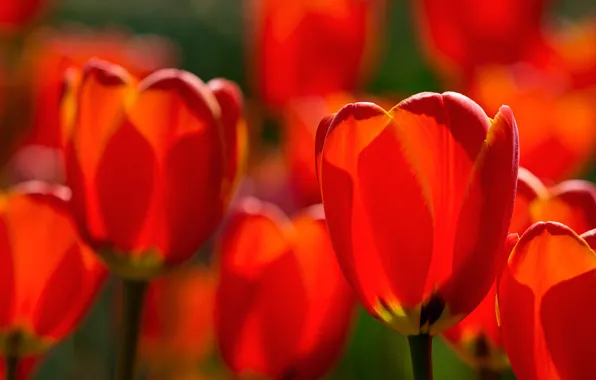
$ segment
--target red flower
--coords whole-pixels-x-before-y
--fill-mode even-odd
[[[59,104],[64,88],[65,73],[70,67],[79,70],[92,58],[97,58],[115,63],[124,67],[136,76],[142,77],[158,69],[175,64],[173,49],[168,40],[156,37],[135,37],[118,32],[107,31],[98,32],[81,29],[65,30],[60,31],[42,28],[29,39],[26,46],[24,76],[28,77],[30,81],[28,89],[31,93],[32,121],[32,128],[24,143],[41,145],[53,148],[60,148],[61,122]]]
[[[64,201],[57,196],[65,197],[69,190],[62,187],[51,188],[40,183],[29,183],[1,196],[0,205],[0,298],[0,330],[2,334],[0,342],[4,355],[13,355],[25,357],[38,356],[72,332],[90,305],[104,280],[106,272],[91,250],[78,239],[75,226],[66,210]]]
[[[542,69],[557,77],[561,80],[571,84],[574,89],[592,87],[596,84],[596,18],[591,18],[579,22],[568,24],[561,28],[551,30],[548,34],[548,41],[550,52],[545,58],[544,62],[538,62]]]
[[[504,346],[508,354],[512,368],[518,379],[587,379],[596,377],[593,354],[593,342],[596,335],[596,325],[590,322],[596,317],[596,297],[593,290],[596,286],[596,254],[586,241],[565,225],[552,222],[538,222],[526,231],[514,249],[504,270],[499,279],[497,289],[500,323]]]
[[[252,18],[250,22],[251,28],[249,48],[252,56],[256,81],[262,100],[271,107],[282,107],[290,98],[317,95],[326,95],[342,91],[353,91],[357,89],[368,66],[371,51],[377,36],[384,6],[384,0],[292,0],[288,2],[282,2],[275,0],[251,0],[249,12]]]
[[[552,220],[563,223],[577,231],[583,232],[591,229],[596,228],[596,186],[589,182],[581,180],[571,180],[563,182],[550,188],[546,188],[539,179],[526,170],[521,167],[518,174],[518,181],[517,192],[512,220],[508,231],[522,233],[535,222]],[[462,357],[473,365],[487,366],[498,370],[508,365],[495,314],[495,306],[496,288],[494,284],[483,301],[473,312],[454,327],[446,331],[443,335]],[[517,240],[516,238],[507,252],[510,252]],[[485,348],[485,352],[478,352]]]
[[[481,2],[474,0],[419,0],[414,2],[414,14],[425,51],[434,64],[445,73],[460,76],[467,76],[473,68],[486,64],[508,64],[527,59],[534,59],[534,55],[541,54],[546,50],[543,34],[543,20],[548,4],[548,0],[498,0],[487,2]]]
[[[156,279],[150,283],[147,292],[143,313],[143,320],[139,340],[139,345],[141,360],[148,369],[150,373],[164,371],[175,373],[194,367],[205,359],[212,347],[213,329],[212,315],[217,278],[212,270],[196,267],[189,267]]]
[[[570,87],[569,83],[556,79],[549,73],[527,67],[523,69],[519,67],[493,67],[480,70],[475,77],[469,89],[468,93],[489,111],[495,111],[506,100],[515,113],[519,128],[520,142],[524,147],[520,152],[520,164],[543,180],[558,181],[578,175],[589,161],[596,146],[596,112],[593,106],[596,96],[596,87],[580,90]]]
[[[228,90],[227,84],[207,85],[190,73],[172,69],[160,70],[138,82],[121,67],[93,60],[83,71],[78,86],[72,81],[64,99],[65,109],[70,104],[74,111],[68,117],[65,160],[67,181],[73,192],[73,212],[84,237],[97,249],[113,271],[123,277],[142,279],[150,278],[166,267],[180,263],[191,257],[213,232],[220,222],[232,194],[238,166],[236,147],[229,144],[238,138],[232,135],[237,131],[226,120],[228,112],[239,113],[235,98],[219,94]]]
[[[248,198],[239,203],[239,211],[232,216],[217,244],[221,257],[221,279],[216,295],[215,327],[222,357],[234,372],[241,374],[254,373],[277,379],[312,379],[321,377],[337,358],[346,339],[354,304],[353,296],[337,264],[327,233],[320,205],[314,206],[290,221],[274,206]]]
[[[289,181],[297,205],[304,207],[321,202],[320,190],[312,158],[315,142],[316,127],[321,118],[338,109],[343,105],[353,100],[353,97],[345,93],[341,93],[326,97],[311,97],[291,100],[284,109],[283,119],[284,134],[283,145],[286,162],[288,167]]]
[[[373,103],[357,103],[344,106],[335,116],[322,121],[317,132],[317,158],[322,195],[330,236],[343,272],[368,312],[404,335],[428,333],[434,335],[451,326],[468,314],[481,302],[506,259],[503,248],[513,209],[518,167],[517,128],[511,110],[504,105],[493,121],[471,100],[459,94],[422,93],[406,99],[388,112]]]
[[[49,1],[45,0],[2,0],[0,3],[0,32],[5,33],[12,32],[19,29],[26,24],[33,20],[43,9]]]

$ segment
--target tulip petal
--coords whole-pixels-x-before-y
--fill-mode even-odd
[[[248,133],[246,123],[241,119],[242,103],[242,94],[239,87],[235,83],[224,79],[219,78],[208,81],[207,85],[212,91],[221,109],[221,120],[223,125],[224,137],[226,152],[225,156],[226,160],[226,178],[230,186],[234,187],[237,176],[244,168],[243,167],[247,155],[248,141]]]
[[[133,90],[133,80],[123,67],[92,59],[83,69],[78,90],[73,133],[72,138],[77,148],[77,153],[84,172],[89,173],[93,172],[100,159],[103,150],[108,140],[118,125],[115,121],[123,113],[123,106]],[[62,102],[69,102],[68,98],[63,98]],[[68,97],[68,90],[64,95]]]
[[[336,114],[332,114],[325,117],[321,120],[317,128],[315,138],[315,170],[318,182],[320,182],[320,171],[322,155],[324,143],[331,125]]]
[[[482,149],[477,159],[471,174],[465,198],[460,211],[457,227],[453,260],[453,272],[452,281],[445,286],[444,293],[453,314],[467,314],[473,310],[486,294],[495,278],[507,260],[508,254],[503,248],[513,210],[518,174],[519,147],[516,123],[509,107],[503,106],[493,121]]]
[[[591,229],[596,228],[596,186],[590,182],[582,180],[567,180],[551,188],[548,196],[540,200],[531,209],[534,220],[539,221],[547,221],[551,220],[563,223],[575,231],[581,233]]]
[[[581,236],[592,249],[595,250],[596,248],[596,229],[592,229],[582,234]]]
[[[61,339],[76,326],[84,314],[95,299],[97,292],[101,289],[100,285],[106,277],[107,272],[102,265],[87,248],[77,242],[67,250],[48,281],[44,292],[38,301],[36,316],[34,322],[36,332],[40,335]],[[64,313],[64,307],[67,303],[69,307],[68,313]]]
[[[74,88],[67,88],[61,101],[63,108],[74,107],[73,115],[67,116],[73,118],[72,132],[64,131],[66,140],[65,157],[66,183],[74,192],[72,203],[73,214],[81,226],[85,226],[83,233],[91,241],[99,241],[105,237],[105,228],[102,221],[100,207],[92,185],[95,178],[91,173],[95,172],[108,140],[117,126],[115,119],[121,115],[125,101],[132,91],[132,79],[121,66],[112,65],[102,61],[92,60],[84,67],[78,84],[70,83]],[[76,92],[76,104],[71,105],[67,103],[75,101],[70,98],[72,92]]]
[[[247,199],[242,206],[245,211],[233,215],[229,225],[225,228],[220,251],[222,258],[222,275],[217,293],[216,328],[218,332],[219,343],[224,360],[236,371],[251,370],[258,373],[265,373],[277,378],[282,378],[285,371],[284,365],[292,361],[301,332],[300,326],[306,313],[306,301],[297,269],[299,268],[291,251],[286,232],[279,227],[286,225],[287,221],[276,208],[251,199]],[[300,311],[288,319],[287,309]],[[261,327],[259,323],[269,323]],[[277,284],[286,284],[282,288]]]
[[[596,300],[592,290],[596,285],[596,255],[583,240],[570,229],[562,224],[551,222],[544,223],[540,222],[533,225],[522,237],[512,254],[498,282],[498,296],[502,336],[512,367],[519,379],[584,379],[596,376],[596,371],[593,365],[592,342],[596,336],[596,325],[586,322],[596,318]]]
[[[377,254],[373,227],[368,222],[368,217],[357,175],[362,174],[364,167],[370,162],[359,163],[363,150],[382,134],[387,135],[379,142],[391,145],[397,142],[392,135],[384,132],[391,120],[381,107],[368,103],[357,103],[345,106],[338,112],[330,126],[321,156],[320,179],[325,212],[330,235],[340,264],[347,279],[371,314],[378,315],[375,310],[380,304],[405,299],[415,305],[419,300],[419,294],[408,294],[411,284],[402,289],[392,289],[387,271],[397,271],[407,277],[393,276],[397,282],[412,278],[407,269],[399,265],[386,266],[386,261]],[[392,156],[370,163],[372,172],[393,183],[395,188],[384,183],[382,188],[387,189],[382,207],[386,210],[393,210],[400,205],[390,205],[396,194],[389,191],[404,188],[395,177],[386,175],[373,165],[382,165],[389,160],[400,168],[405,164],[400,146],[393,145],[389,152],[382,152]],[[405,202],[421,208],[425,206],[417,183],[410,178],[406,183],[412,189],[405,194],[419,200],[418,202]],[[390,218],[389,224],[380,230],[387,233],[387,228],[393,226],[392,233],[400,232],[394,221],[394,214],[387,212],[383,217]],[[422,208],[408,214],[418,218],[422,221],[430,219],[429,211]],[[427,226],[409,222],[409,231],[418,227],[422,231]],[[417,257],[423,256],[414,265],[428,259],[428,255],[418,255],[421,247],[416,247]],[[400,178],[409,176],[411,171],[407,165]],[[374,188],[373,177],[369,176],[367,185]],[[411,293],[419,293],[421,289],[413,289]],[[422,242],[430,240],[426,237]],[[391,173],[397,172],[392,168]],[[325,130],[322,126],[319,131]],[[388,247],[385,243],[382,248]]]
[[[516,197],[514,204],[514,210],[509,229],[510,232],[522,233],[532,224],[533,220],[531,213],[531,205],[536,199],[548,196],[548,191],[542,182],[527,169],[520,167],[518,173],[518,177]]]
[[[169,263],[178,263],[190,257],[201,244],[205,242],[216,229],[223,216],[226,198],[230,194],[222,194],[223,177],[225,168],[217,135],[217,130],[213,129],[203,133],[189,134],[177,141],[168,154],[166,162],[165,183],[166,215],[167,245],[169,253],[167,259]],[[199,167],[196,162],[202,163]]]
[[[307,373],[302,372],[303,378],[319,378],[323,376],[329,365],[337,359],[345,342],[352,318],[355,303],[355,299],[340,269],[328,236],[322,208],[320,204],[309,208],[293,219],[294,231],[296,239],[295,250],[295,256],[301,269],[301,275],[308,302],[309,309],[318,311],[309,313],[305,319],[298,355],[296,368],[309,368]],[[321,332],[324,328],[326,337],[334,337],[334,339],[321,339]]]
[[[165,157],[168,149],[181,137],[188,133],[201,133],[212,130],[216,130],[219,138],[223,139],[223,132],[216,121],[222,114],[218,103],[211,90],[197,77],[187,72],[174,69],[162,69],[148,76],[139,83],[138,88],[139,94],[137,98],[127,109],[127,121],[134,125],[147,140],[160,159]]]
[[[157,159],[154,151],[143,135],[131,124],[125,124],[118,129],[108,142],[97,169],[96,190],[100,211],[110,243],[122,250],[128,251],[133,249],[146,217],[155,183],[156,175]]]
[[[158,247],[160,252],[167,253],[167,264],[175,264],[188,259],[212,233],[222,217],[224,208],[232,190],[231,186],[224,187],[224,179],[227,174],[224,160],[223,127],[219,122],[220,108],[211,90],[198,78],[187,72],[172,69],[156,71],[139,83],[139,96],[127,110],[127,115],[122,128],[126,128],[126,123],[130,123],[142,136],[154,158],[146,163],[154,162],[153,167],[161,170],[155,174],[152,191],[147,191],[150,200],[146,210],[146,223],[139,232],[138,245],[146,247]]]
[[[502,370],[510,366],[503,346],[496,313],[496,284],[493,283],[489,291],[479,305],[467,316],[455,326],[443,332],[442,336],[455,348],[456,352],[467,362],[471,365],[477,367],[491,368],[498,371]],[[504,248],[508,257],[519,240],[519,235],[515,233],[508,235]]]

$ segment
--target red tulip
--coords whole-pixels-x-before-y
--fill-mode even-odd
[[[511,110],[504,105],[492,121],[472,100],[455,93],[422,93],[406,99],[388,112],[373,103],[358,103],[346,105],[335,116],[322,120],[317,133],[317,158],[322,195],[330,236],[344,274],[369,313],[404,335],[436,334],[451,326],[468,314],[481,302],[506,259],[503,248],[513,209],[518,167],[517,127]]]
[[[239,211],[232,216],[217,244],[221,257],[221,279],[216,295],[215,328],[222,356],[232,370],[239,374],[260,374],[276,379],[312,379],[321,377],[338,357],[346,339],[354,304],[353,296],[337,264],[327,233],[320,204],[308,209],[290,221],[274,206],[249,198],[239,203]]]
[[[315,144],[315,137],[317,125],[321,118],[339,108],[344,104],[353,100],[353,96],[345,93],[341,93],[326,97],[311,97],[291,100],[284,109],[283,127],[285,132],[283,142],[285,159],[288,167],[289,182],[294,195],[296,204],[301,207],[305,207],[321,202],[321,194],[312,159],[312,154]]]
[[[524,148],[520,151],[520,164],[543,180],[558,181],[577,175],[586,167],[596,146],[596,112],[593,106],[596,96],[596,88],[580,90],[574,89],[567,83],[555,79],[551,74],[529,68],[492,67],[480,70],[471,85],[468,93],[486,109],[492,111],[497,110],[502,101],[506,101],[514,109],[519,128],[520,142]]]
[[[496,371],[500,371],[508,366],[508,362],[507,355],[504,349],[500,332],[496,318],[496,286],[494,282],[489,291],[482,301],[469,315],[456,325],[444,331],[442,335],[448,343],[462,359],[472,366],[482,368],[486,368]],[[509,255],[514,246],[519,240],[519,234],[509,234],[505,247],[506,255]]]
[[[217,284],[217,279],[214,272],[205,268],[189,267],[161,277],[150,283],[146,295],[139,341],[139,345],[141,360],[151,373],[155,372],[164,375],[163,371],[176,373],[183,369],[193,368],[204,360],[212,348],[213,328],[213,323],[212,319],[215,289]]]
[[[67,181],[73,192],[72,206],[75,218],[83,235],[116,273],[125,278],[148,279],[159,273],[165,268],[188,260],[213,232],[221,220],[231,196],[239,164],[235,146],[229,146],[230,142],[239,140],[230,135],[236,132],[225,120],[227,112],[238,113],[236,102],[217,102],[221,91],[227,91],[226,85],[209,86],[188,72],[171,69],[160,70],[138,82],[121,67],[93,60],[83,71],[77,87],[74,80],[66,92],[64,104],[74,104],[66,134],[66,167]]]
[[[578,22],[569,24],[562,28],[550,30],[548,34],[548,42],[550,49],[550,53],[541,64],[542,69],[557,77],[561,80],[571,84],[572,88],[586,88],[596,86],[596,18],[591,18]]]
[[[81,70],[91,58],[97,58],[115,63],[124,67],[136,76],[142,77],[158,69],[176,64],[173,49],[169,41],[158,37],[133,36],[113,31],[98,32],[81,29],[63,30],[53,30],[42,27],[27,42],[25,53],[23,75],[28,77],[32,101],[32,128],[23,144],[30,145],[40,145],[53,148],[60,148],[61,122],[59,104],[64,88],[65,72],[70,68]]]
[[[38,16],[45,6],[50,1],[44,0],[2,0],[0,3],[0,32],[5,33],[13,32],[24,26]]]
[[[435,65],[445,73],[460,76],[467,76],[473,68],[486,64],[510,64],[521,60],[530,59],[546,50],[543,32],[543,20],[548,4],[548,0],[498,0],[487,2],[480,2],[473,0],[416,0],[413,9],[420,36],[426,53]]]
[[[596,186],[589,182],[581,180],[571,180],[563,182],[549,189],[526,169],[519,168],[517,192],[512,220],[509,231],[522,234],[529,226],[538,221],[555,221],[563,223],[577,231],[583,232],[596,227]],[[496,288],[494,284],[486,297],[476,309],[453,328],[447,330],[443,335],[462,357],[473,365],[488,367],[498,370],[508,365],[495,314],[495,306]],[[489,349],[485,352],[477,352],[483,347]],[[516,238],[512,244],[518,243]],[[506,252],[511,252],[512,246]]]
[[[593,290],[596,286],[596,254],[586,241],[567,226],[552,222],[538,222],[526,231],[514,249],[504,270],[499,279],[497,290],[501,331],[504,345],[517,378],[521,380],[546,379],[588,379],[596,377],[596,370],[593,365],[593,342],[596,337],[596,325],[590,322],[596,315],[596,297]]]
[[[353,91],[358,88],[369,66],[370,54],[374,48],[376,39],[379,32],[384,4],[384,0],[337,0],[333,1],[293,0],[286,2],[274,0],[248,0],[251,29],[249,47],[253,62],[254,77],[262,99],[268,105],[275,108],[283,106],[289,99],[295,97],[331,94],[342,91]]]
[[[72,332],[90,306],[106,275],[106,271],[90,249],[79,240],[74,224],[68,214],[63,200],[59,198],[67,195],[68,189],[61,187],[52,188],[40,183],[29,183],[1,196],[0,219],[0,289],[0,329],[3,333],[0,340],[3,354],[28,357],[41,355],[49,348],[59,342]]]

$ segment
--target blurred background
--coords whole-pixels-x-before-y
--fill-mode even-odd
[[[205,81],[220,76],[237,82],[245,93],[246,120],[250,133],[249,163],[239,193],[254,195],[277,204],[289,214],[317,200],[302,184],[310,180],[301,173],[301,161],[290,152],[305,150],[308,158],[313,148],[285,147],[286,133],[299,140],[284,123],[306,123],[312,132],[324,114],[336,111],[344,103],[357,100],[373,100],[388,108],[416,92],[456,90],[470,95],[492,116],[502,103],[511,103],[522,134],[522,163],[549,184],[571,177],[596,178],[591,161],[596,140],[596,20],[596,2],[586,0],[518,1],[447,1],[387,0],[372,26],[372,47],[367,53],[367,64],[351,94],[325,100],[327,109],[301,95],[288,104],[282,93],[259,88],[255,56],[259,50],[251,39],[260,20],[247,0],[51,0],[32,24],[9,39],[3,47],[6,90],[0,97],[6,126],[32,125],[27,132],[4,127],[1,141],[12,141],[4,181],[10,183],[30,178],[60,181],[59,160],[51,149],[59,137],[46,135],[47,127],[38,128],[56,119],[55,99],[65,55],[72,61],[84,61],[100,51],[103,58],[125,63],[141,76],[159,67],[175,66],[191,71]],[[229,377],[214,347],[210,314],[215,280],[204,264],[209,261],[209,246],[193,266],[173,279],[173,283],[150,293],[140,354],[153,378],[204,379]],[[116,357],[114,286],[110,284],[76,333],[53,350],[37,371],[34,379],[110,379]],[[383,326],[363,311],[359,311],[344,355],[327,379],[411,379],[407,340]],[[438,338],[434,342],[435,379],[472,379],[476,374]],[[500,27],[511,29],[505,45],[468,41],[467,53],[456,36],[449,36],[451,13],[479,22],[468,27],[470,36],[481,35],[483,25],[489,29],[486,40]],[[515,50],[532,31],[514,30],[516,16],[526,26],[532,23],[531,17],[519,10],[521,4],[540,3],[540,29],[548,47],[543,50],[528,46],[518,55]],[[32,96],[50,99],[47,111],[42,104],[34,113],[17,111],[33,100],[21,88],[28,81],[54,84],[52,94],[46,85]],[[504,14],[490,29],[483,11],[495,12],[497,5]],[[315,52],[303,59],[316,67],[326,63]],[[176,353],[166,353],[163,347],[177,347]],[[328,45],[326,49],[353,49]],[[462,25],[466,22],[453,19],[453,23]],[[419,11],[424,5],[433,11]],[[301,0],[282,0],[288,4]],[[504,378],[515,378],[507,372]]]

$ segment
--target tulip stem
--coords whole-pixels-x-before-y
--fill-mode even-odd
[[[419,335],[414,335],[408,336],[408,342],[409,342],[411,358],[413,370],[414,380],[433,380],[432,361],[432,336],[425,334],[421,334]]]
[[[19,359],[17,355],[14,355],[10,354],[5,357],[6,369],[6,380],[16,380],[17,378],[17,373],[18,361]]]
[[[500,372],[497,371],[487,367],[482,366],[478,368],[477,377],[478,380],[499,380],[501,377]]]
[[[123,302],[122,329],[119,359],[117,377],[118,380],[133,380],[135,372],[137,343],[143,307],[144,297],[148,283],[144,281],[132,280],[123,279],[122,283],[123,287]]]

